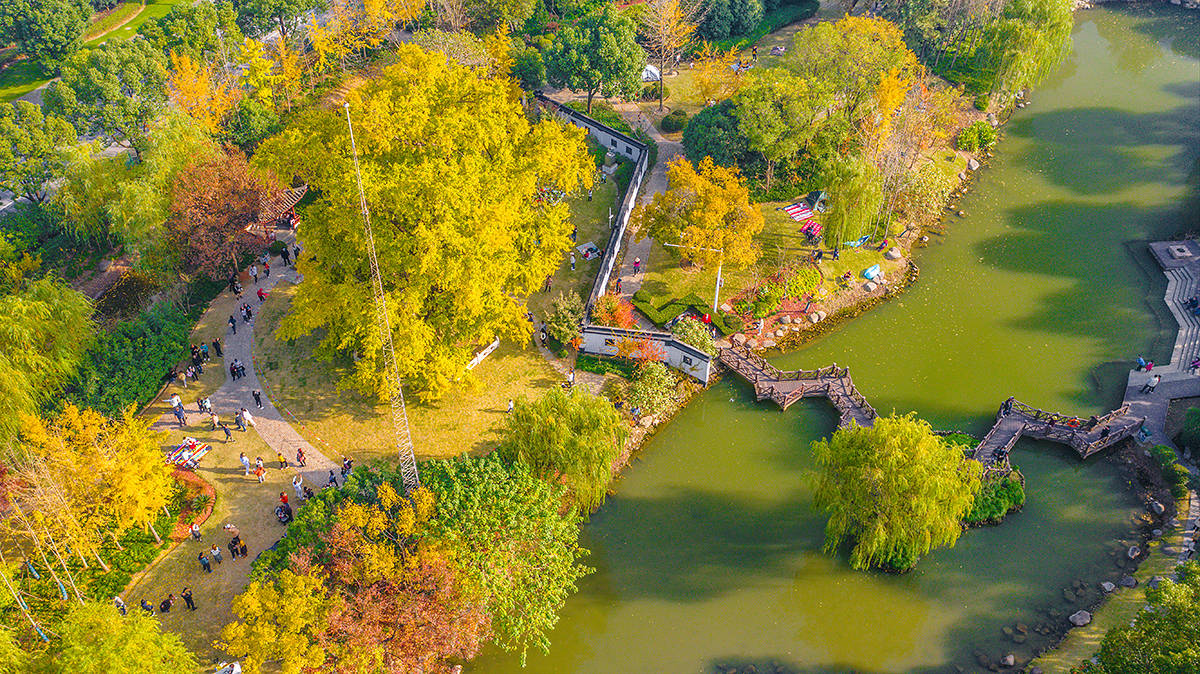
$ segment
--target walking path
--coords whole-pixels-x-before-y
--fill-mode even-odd
[[[633,127],[641,129],[646,132],[657,146],[658,152],[657,160],[641,189],[639,196],[639,203],[644,204],[649,203],[655,195],[666,191],[668,187],[667,166],[670,161],[683,154],[683,144],[666,139],[634,103],[622,103],[614,106]],[[650,261],[653,242],[649,236],[638,237],[641,233],[636,229],[631,229],[628,235],[628,241],[617,277],[621,280],[621,297],[629,300],[640,288]],[[640,271],[634,272],[634,260],[641,258]]]
[[[235,333],[227,331],[224,340],[224,360],[221,364],[225,378],[224,384],[210,396],[213,408],[232,429],[235,425],[231,419],[243,406],[250,412],[255,421],[254,429],[271,449],[282,454],[295,465],[297,450],[302,448],[306,457],[306,466],[299,470],[307,484],[315,490],[326,484],[330,471],[340,471],[340,462],[336,463],[304,439],[288,422],[260,383],[253,362],[253,322],[248,325],[236,316],[240,330]],[[257,311],[256,290],[261,287],[269,293],[281,279],[297,284],[300,279],[294,267],[285,267],[279,258],[272,258],[272,275],[266,278],[260,274],[257,286],[248,279],[244,285],[246,301]],[[230,377],[228,365],[236,357],[246,366],[246,376],[234,380]],[[176,420],[169,411],[155,423],[159,428],[175,426]],[[263,409],[257,409],[252,394],[253,389],[263,392]],[[289,233],[284,241],[290,247],[295,237]],[[216,366],[218,361],[214,358],[212,365]]]

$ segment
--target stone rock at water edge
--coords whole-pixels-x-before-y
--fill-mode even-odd
[[[1088,624],[1092,621],[1092,615],[1087,610],[1081,610],[1072,614],[1068,619],[1074,626],[1084,626]]]

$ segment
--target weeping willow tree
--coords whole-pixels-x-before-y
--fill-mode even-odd
[[[844,241],[856,239],[871,232],[874,221],[880,211],[884,198],[881,181],[876,168],[863,157],[844,157],[829,165],[822,173],[822,183],[829,195],[829,204],[823,220],[825,241],[831,246],[838,247]]]
[[[850,561],[853,569],[881,568],[898,571],[910,570],[921,556],[936,548],[953,546],[962,531],[962,522],[981,487],[981,465],[964,457],[960,448],[948,444],[934,434],[929,424],[910,415],[877,418],[873,427],[853,427],[836,431],[830,439],[812,443],[820,470],[814,503],[831,515],[826,528],[825,550],[831,553],[852,542]]]
[[[1061,61],[1067,52],[1074,23],[1070,3],[1066,0],[1010,0],[1005,6],[1001,16],[991,27],[990,41],[995,71],[992,81],[991,94],[998,94],[1007,100],[1015,93],[1041,82]]]

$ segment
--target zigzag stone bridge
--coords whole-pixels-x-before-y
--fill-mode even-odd
[[[1021,437],[1058,442],[1074,449],[1083,459],[1136,434],[1146,419],[1131,415],[1128,404],[1101,416],[1086,419],[1040,410],[1010,398],[999,407],[994,425],[972,453],[972,457],[986,467],[1008,472],[1008,455]],[[718,358],[723,365],[752,385],[759,401],[770,399],[784,410],[801,398],[826,397],[840,413],[839,428],[872,425],[878,414],[854,385],[847,368],[835,365],[815,370],[782,371],[745,346],[733,345],[719,351]]]

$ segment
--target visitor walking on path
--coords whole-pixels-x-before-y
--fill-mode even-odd
[[[211,573],[211,565],[204,552],[203,551],[198,554],[198,560],[202,569],[207,573]]]
[[[212,340],[212,347],[214,352],[217,357],[223,357],[223,354],[219,337]]]
[[[296,499],[298,502],[304,499],[303,483],[303,479],[302,475],[298,474],[292,478],[292,485],[296,495]]]
[[[252,395],[255,401],[256,405],[258,409],[263,409],[263,406],[261,398],[261,391],[256,389],[252,391]]]
[[[193,600],[192,590],[188,587],[185,587],[181,593],[186,605],[189,610],[195,611],[196,607]]]
[[[1142,393],[1153,393],[1155,389],[1161,380],[1161,375],[1155,375],[1144,384],[1141,390]]]
[[[210,554],[213,560],[219,565],[222,563],[223,559],[221,551],[219,547],[214,542],[210,548]]]
[[[193,539],[197,541],[201,541],[201,532],[199,527],[196,522],[192,522],[190,526],[190,532]]]
[[[233,441],[233,436],[229,429],[225,423],[219,423],[219,427],[224,434],[226,443]]]
[[[296,452],[297,458],[297,463],[299,467],[306,467],[305,453],[302,447],[299,448],[298,447]]]
[[[257,285],[259,280],[258,275],[258,270],[256,265],[252,265],[249,271],[249,273],[255,284]]]
[[[233,334],[236,335],[237,333],[237,322],[234,316],[230,315],[228,320],[228,324],[229,324]]]
[[[245,475],[251,475],[251,470],[250,461],[243,451],[242,453],[239,454],[239,460],[245,468]]]
[[[122,616],[127,615],[127,607],[125,603],[120,596],[114,596],[113,601],[114,605]]]
[[[1136,359],[1136,370],[1141,371],[1146,368],[1147,362],[1142,355],[1139,354]]]

